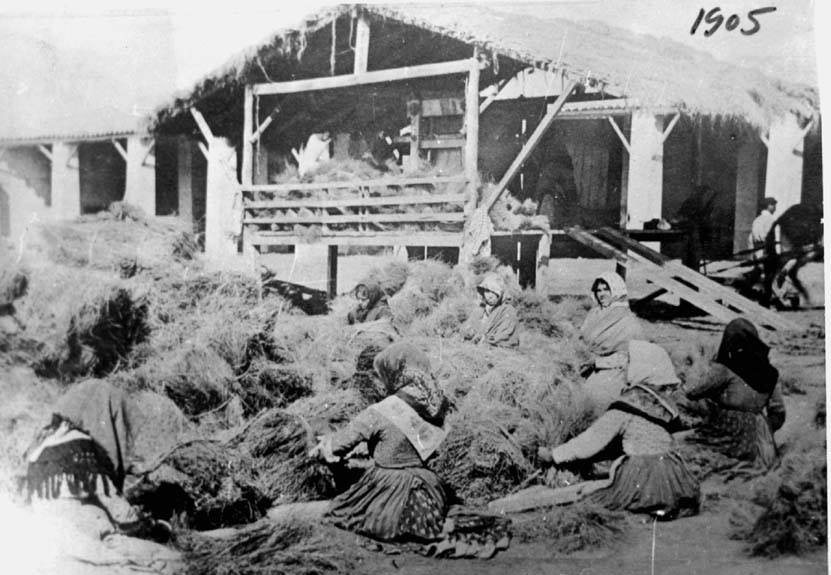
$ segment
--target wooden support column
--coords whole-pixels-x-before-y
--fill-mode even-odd
[[[663,142],[663,116],[641,111],[632,113],[631,126],[627,208],[629,219],[629,228],[642,229],[645,222],[662,216]]]
[[[328,245],[327,264],[327,276],[326,280],[327,288],[327,296],[330,301],[337,296],[338,256],[338,245]]]
[[[179,217],[190,223],[193,223],[193,158],[194,148],[192,143],[189,139],[182,137],[177,140],[177,180],[178,206],[177,210]]]
[[[78,143],[54,142],[51,148],[51,194],[53,210],[57,219],[72,219],[78,217],[81,212],[80,183],[80,171],[70,160],[77,152]]]
[[[128,137],[126,153],[126,179],[124,201],[143,209],[148,216],[156,216],[155,164],[147,161],[152,152],[153,139],[135,135]]]
[[[737,165],[734,228],[733,252],[737,253],[748,248],[748,237],[750,233],[753,221],[758,214],[762,190],[760,186],[761,180],[763,145],[756,137],[744,139],[740,146],[737,155]]]
[[[370,35],[370,27],[368,18],[363,14],[358,14],[357,19],[355,43],[354,74],[367,72]]]
[[[241,182],[244,187],[253,184],[253,151],[251,139],[254,124],[253,111],[254,104],[252,89],[250,85],[246,85],[244,95],[243,125]]]
[[[237,245],[236,236],[239,232],[237,224],[240,216],[238,207],[233,204],[239,191],[239,184],[232,176],[236,168],[236,151],[225,138],[213,138],[208,149],[208,159],[206,192],[205,255],[214,259],[226,259],[237,255]]]
[[[480,70],[475,58],[468,74],[465,97],[465,174],[468,180],[469,200],[465,207],[465,211],[469,216],[476,207],[476,197],[479,183],[478,160],[479,138],[479,84]]]
[[[767,139],[768,149],[765,191],[765,196],[777,199],[777,212],[781,215],[788,207],[801,202],[803,160],[803,146],[805,134],[805,130],[799,126],[796,116],[788,115],[770,126],[769,135]]]

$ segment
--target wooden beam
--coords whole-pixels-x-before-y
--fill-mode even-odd
[[[111,140],[111,142],[119,154],[124,160],[126,162],[128,161],[128,157],[127,152],[121,144],[116,140]]]
[[[439,232],[355,232],[330,232],[316,237],[315,242],[324,245],[396,246],[397,245],[455,247],[461,246],[463,233]],[[250,240],[253,245],[293,245],[307,243],[294,232],[260,232],[250,232]]]
[[[577,81],[571,81],[569,84],[553,105],[549,106],[546,114],[540,122],[507,171],[496,187],[484,201],[483,204],[485,211],[489,211],[502,194],[506,190],[508,185],[519,171],[524,163],[535,149],[561,109],[567,99],[575,89],[577,85]]]
[[[249,141],[252,144],[258,141],[264,132],[272,123],[281,110],[279,106],[276,106],[272,111],[266,119],[260,124],[255,132],[250,136]]]
[[[241,184],[250,186],[253,182],[253,148],[251,138],[253,130],[254,117],[253,116],[254,98],[250,84],[246,85],[244,90],[243,123],[241,182]]]
[[[451,213],[421,213],[399,214],[364,214],[334,215],[311,215],[307,216],[293,215],[287,215],[264,217],[248,217],[244,219],[244,224],[343,224],[366,223],[439,222],[465,222],[465,214],[461,212],[453,212]]]
[[[209,151],[206,145],[202,142],[198,142],[198,147],[200,151],[203,155],[207,162],[208,159],[209,161]]]
[[[46,146],[41,144],[37,146],[38,151],[42,154],[51,162],[52,162],[53,158],[52,154],[50,150],[46,148]]]
[[[370,39],[370,27],[368,18],[363,14],[358,14],[357,19],[354,60],[354,74],[361,74],[367,72],[369,45]]]
[[[351,207],[399,205],[414,205],[454,203],[463,203],[468,197],[464,194],[438,194],[422,196],[394,196],[366,198],[326,200],[322,199],[287,200],[246,201],[245,205],[246,209],[298,209],[302,208],[313,209],[333,209]]]
[[[275,83],[256,84],[252,88],[254,95],[271,95],[350,87],[362,85],[415,79],[436,76],[467,73],[474,67],[479,67],[479,61],[472,59],[467,59],[446,62],[382,70],[330,77],[315,78]]]
[[[680,118],[680,113],[676,113],[662,134],[661,140],[663,144],[671,133]]]
[[[155,153],[156,141],[154,138],[143,157],[141,164],[142,166],[155,167]],[[153,159],[148,163],[148,157],[149,159],[152,153]]]
[[[607,116],[608,121],[617,135],[620,141],[623,145],[627,152],[627,153],[631,153],[630,144],[623,132],[615,120],[612,116]]]
[[[769,142],[769,136],[760,132],[759,135],[760,139],[765,146],[765,147],[769,148],[770,147]]]
[[[462,148],[466,148],[466,138],[442,137],[443,138],[427,139],[421,139],[419,147],[421,149],[435,149]]]
[[[209,145],[213,141],[214,137],[213,133],[205,119],[203,115],[193,106],[190,110],[193,117],[196,122],[199,129],[202,135],[208,144]]]
[[[402,187],[416,185],[438,185],[456,183],[463,183],[467,181],[467,177],[463,175],[453,176],[431,176],[407,178],[383,178],[368,180],[336,181],[332,182],[296,183],[252,185],[243,187],[244,191],[259,192],[281,192],[319,190],[327,190],[345,188]]]

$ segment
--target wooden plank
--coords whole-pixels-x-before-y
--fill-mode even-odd
[[[126,162],[128,161],[128,157],[127,152],[123,146],[116,140],[112,140],[111,142],[119,154],[124,160]]]
[[[465,115],[465,106],[463,98],[449,98],[441,98],[425,99],[421,101],[420,111],[421,117],[456,116]]]
[[[244,224],[338,224],[371,223],[434,222],[465,222],[465,214],[461,212],[449,213],[437,213],[389,214],[362,214],[340,215],[285,216],[263,217],[245,217]]]
[[[253,145],[251,139],[254,121],[253,112],[254,98],[249,85],[245,85],[244,96],[242,152],[241,181],[242,185],[251,185],[253,182]]]
[[[623,132],[616,122],[612,116],[607,116],[607,120],[608,120],[619,139],[622,144],[628,153],[631,153],[630,144]]]
[[[676,276],[695,286],[702,293],[715,300],[721,300],[724,304],[748,315],[752,315],[757,323],[765,323],[773,327],[786,330],[801,330],[805,328],[771,310],[763,307],[737,293],[731,289],[721,285],[701,274],[682,265],[670,261],[663,255],[634,240],[608,228],[602,228],[598,233],[626,246],[630,250],[667,270]]]
[[[51,162],[52,162],[52,154],[50,150],[44,145],[43,146],[42,144],[37,146],[38,151],[44,156]],[[125,154],[121,157],[124,157],[126,162],[126,151]]]
[[[324,200],[311,199],[303,200],[283,200],[245,201],[245,209],[254,209],[267,208],[276,209],[325,208],[338,209],[348,207],[395,205],[416,205],[450,203],[463,203],[468,197],[464,194],[439,194],[423,196],[394,196],[367,198]]]
[[[464,150],[465,157],[464,167],[468,182],[468,193],[470,200],[466,208],[468,215],[472,214],[476,206],[477,192],[479,184],[478,158],[479,148],[479,90],[480,68],[476,66],[471,68],[466,82],[464,132],[465,139]],[[477,54],[475,50],[474,57],[475,62]]]
[[[407,233],[397,232],[376,232],[372,233],[350,232],[330,232],[316,238],[315,242],[324,245],[392,246],[399,245],[405,246],[409,245],[437,247],[460,247],[463,239],[462,233],[433,232],[411,232]],[[308,243],[308,241],[299,237],[294,232],[245,232],[250,235],[250,240],[253,245],[292,245]]]
[[[206,141],[209,147],[214,138],[214,135],[203,115],[193,106],[190,110],[193,117],[202,135]]]
[[[508,185],[518,172],[526,160],[535,149],[561,109],[567,99],[577,86],[577,82],[572,80],[553,105],[549,106],[547,112],[529,139],[523,147],[497,186],[483,202],[484,210],[489,211],[493,205],[507,188]]]
[[[422,149],[437,149],[460,148],[466,147],[466,138],[460,138],[446,137],[448,138],[424,139],[421,140],[419,146]]]
[[[358,73],[349,75],[343,75],[273,83],[256,84],[252,87],[254,95],[272,95],[351,87],[362,85],[406,80],[445,75],[468,73],[473,67],[479,68],[479,62],[473,58],[461,60]]]
[[[385,178],[370,180],[358,180],[327,182],[250,185],[242,187],[244,192],[283,192],[338,189],[347,188],[401,187],[419,185],[437,185],[467,182],[467,178],[464,174],[455,176],[435,176],[404,178]]]
[[[366,73],[367,69],[370,37],[370,26],[368,18],[364,14],[360,14],[357,19],[354,55],[354,74]]]
[[[566,233],[571,237],[580,243],[593,249],[604,256],[614,259],[622,264],[628,263],[629,259],[626,253],[620,250],[590,233],[578,226],[574,226],[566,229]]]

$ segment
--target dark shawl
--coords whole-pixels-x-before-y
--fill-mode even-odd
[[[717,354],[715,361],[727,367],[757,392],[768,395],[773,391],[778,379],[778,370],[770,364],[768,356],[770,348],[759,338],[757,329],[751,322],[743,318],[738,318],[731,321],[726,327]]]

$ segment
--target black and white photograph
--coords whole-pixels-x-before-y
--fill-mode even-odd
[[[0,4],[0,572],[31,575],[607,575],[818,575],[828,573],[825,217],[822,100],[831,73],[823,46],[830,16],[818,0],[591,0],[348,3],[245,0],[216,5],[157,0],[56,2],[35,0]]]

